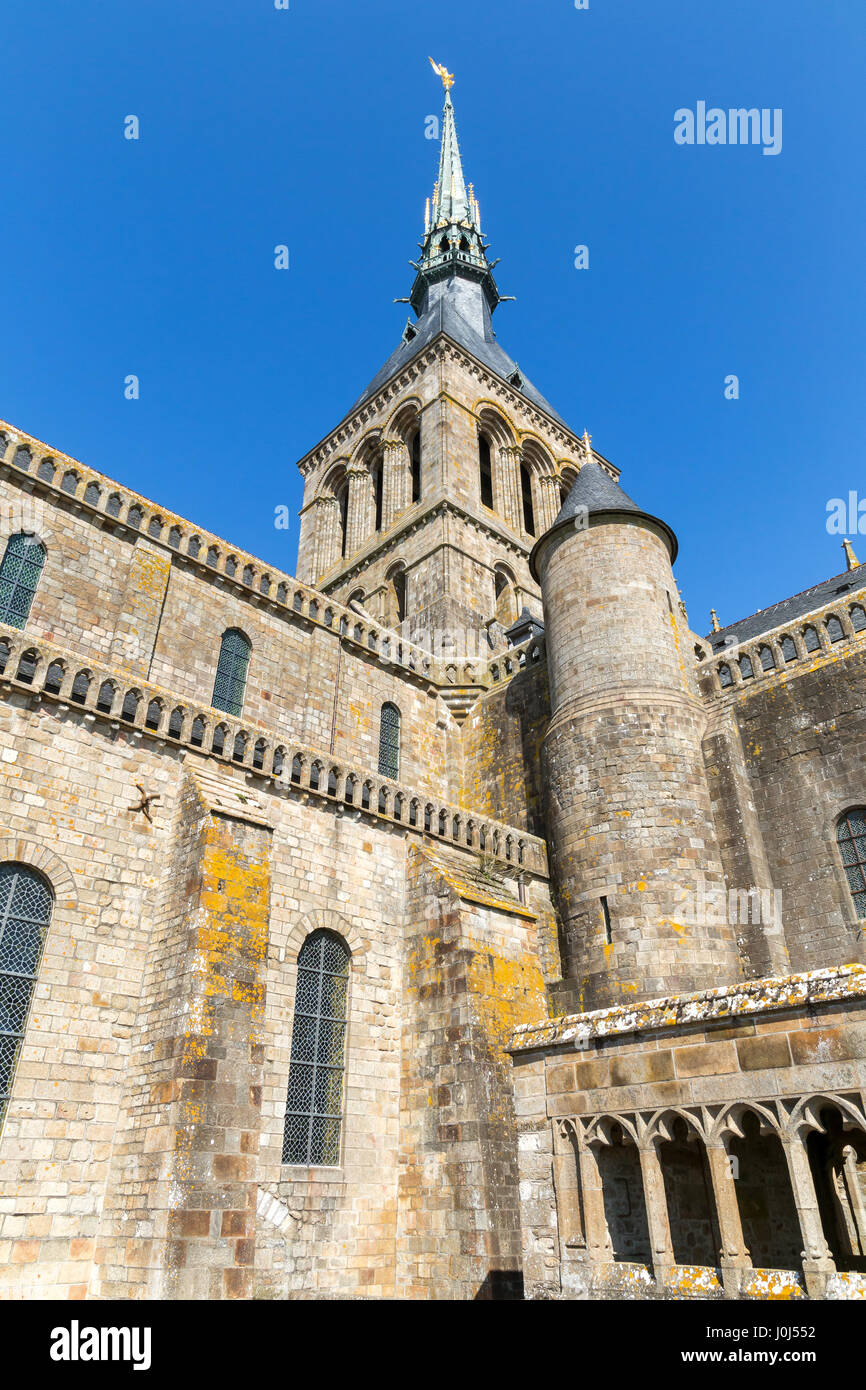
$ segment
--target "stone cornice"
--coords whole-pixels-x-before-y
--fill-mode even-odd
[[[116,735],[122,732],[131,743],[147,742],[189,751],[197,759],[209,759],[213,768],[239,768],[260,787],[331,803],[340,814],[350,813],[391,823],[395,827],[463,851],[489,854],[513,872],[548,877],[546,843],[538,837],[495,820],[468,805],[459,806],[374,773],[353,757],[342,757],[302,743],[265,726],[229,714],[136,677],[119,667],[91,660],[20,630],[0,623],[0,699],[25,698],[80,715],[87,723],[104,725]],[[84,699],[73,699],[73,686],[80,673],[90,677]],[[114,689],[108,709],[98,709],[101,689],[109,682]],[[47,672],[58,665],[63,667],[55,688],[45,688]],[[155,703],[160,707],[153,727],[147,727],[148,712]],[[200,720],[203,726],[201,742],[193,742],[193,725]],[[293,759],[299,758],[302,770],[297,781],[292,780]],[[212,746],[217,730],[223,731],[223,750]],[[135,713],[122,717],[127,700],[135,700]],[[347,782],[352,781],[357,793],[347,802],[345,792]],[[32,663],[22,669],[24,654],[31,654]],[[315,785],[311,774],[317,766],[321,772]],[[328,790],[332,773],[336,786]]]
[[[611,1038],[741,1018],[780,1011],[866,998],[866,966],[852,964],[782,977],[770,977],[692,993],[672,996],[522,1025],[513,1032],[508,1051],[515,1052],[568,1045],[580,1049],[595,1041]]]

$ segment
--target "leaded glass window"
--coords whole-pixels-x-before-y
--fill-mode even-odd
[[[837,824],[837,842],[857,915],[860,920],[866,918],[866,808],[861,807],[848,810]]]
[[[399,776],[401,718],[399,709],[393,703],[387,702],[381,708],[378,770],[380,775],[395,779]]]
[[[249,640],[238,629],[229,629],[223,636],[212,701],[212,706],[237,716],[241,714],[251,648]]]
[[[298,956],[298,970],[282,1160],[285,1164],[338,1166],[340,1155],[350,952],[343,939],[328,930],[319,930],[308,936]]]
[[[20,532],[10,537],[0,567],[0,620],[17,628],[24,628],[45,560],[45,549],[35,536],[24,532]]]
[[[0,1125],[5,1115],[16,1061],[24,1035],[45,936],[50,920],[53,902],[51,890],[46,880],[33,870],[17,862],[0,863]]]

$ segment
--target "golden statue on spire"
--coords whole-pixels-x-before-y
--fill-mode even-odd
[[[454,76],[448,72],[444,65],[438,65],[430,56],[429,60],[434,70],[441,78],[446,94],[454,83]]]

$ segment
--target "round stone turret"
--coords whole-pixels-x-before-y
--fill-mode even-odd
[[[551,693],[551,722],[543,745],[553,866],[562,928],[563,970],[571,986],[570,1007],[586,1009],[735,982],[741,974],[735,936],[727,922],[724,881],[701,749],[705,721],[692,676],[693,657],[671,567],[678,543],[667,524],[641,511],[596,461],[585,463],[554,525],[535,545],[529,565],[542,587]]]

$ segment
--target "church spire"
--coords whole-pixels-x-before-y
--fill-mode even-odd
[[[425,234],[420,262],[412,262],[417,274],[409,299],[419,317],[431,306],[431,286],[457,277],[481,287],[489,314],[500,301],[481,231],[480,212],[471,184],[467,190],[457,136],[454,109],[450,90],[454,81],[453,75],[431,58],[430,63],[442,80],[445,91],[438,176],[432,198],[425,209]]]

